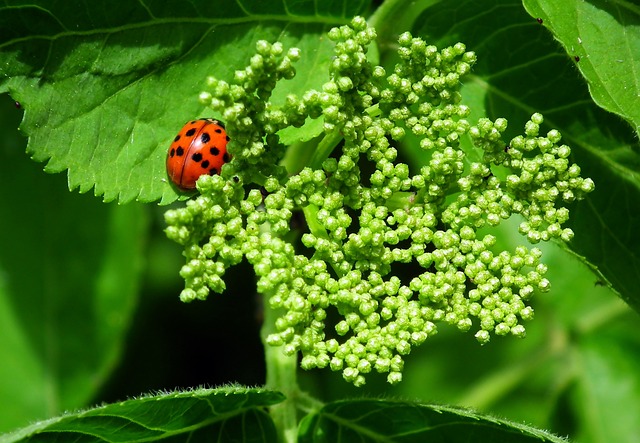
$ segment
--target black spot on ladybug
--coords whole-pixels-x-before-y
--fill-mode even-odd
[[[175,148],[172,148],[170,151],[170,157],[174,157],[175,153]]]
[[[194,135],[196,131],[196,129],[194,128],[192,128],[188,130],[185,135],[190,137]]]
[[[225,153],[223,156],[223,160],[225,163],[230,161],[230,157],[228,153]]]
[[[201,142],[204,144],[208,143],[210,140],[210,135],[206,132],[201,135]]]
[[[176,150],[176,155],[179,156],[183,156],[184,154],[184,149],[182,147],[178,147]]]
[[[226,137],[226,141],[229,142],[230,140],[230,139],[227,135]]]
[[[196,121],[191,121],[190,124],[192,125],[196,123]]]
[[[200,162],[202,159],[202,154],[200,153],[194,153],[192,156],[192,160],[196,162]]]
[[[182,136],[178,135],[174,138],[174,142],[177,142],[181,137]]]
[[[215,132],[220,134],[221,132],[222,134],[222,129],[218,128],[217,129],[216,127]]]
[[[217,156],[221,153],[220,152],[218,148],[214,146],[215,147],[211,147],[209,151],[211,155],[216,156]]]
[[[204,160],[201,164],[201,166],[203,169],[207,169],[208,168],[210,163],[209,162],[208,160]]]
[[[576,55],[574,58],[575,61],[578,62],[580,61],[580,57]]]
[[[218,170],[215,168],[211,168],[209,171],[209,175],[213,176],[214,175],[218,174]]]
[[[536,21],[540,24],[544,23],[543,22],[543,19],[541,18],[537,18]]]

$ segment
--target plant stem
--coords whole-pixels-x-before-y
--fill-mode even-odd
[[[377,29],[382,27],[382,25],[386,22],[400,9],[406,6],[406,1],[402,0],[385,0],[375,11],[369,18],[367,21],[369,26]]]
[[[367,21],[368,25],[376,29],[378,45],[386,46],[390,41],[395,41],[399,32],[410,30],[413,26],[415,21],[425,9],[437,3],[442,0],[424,0],[408,2],[405,0],[385,0],[374,12]]]
[[[325,135],[323,139],[319,143],[309,163],[309,167],[313,169],[319,169],[322,167],[322,163],[329,157],[335,148],[338,143],[342,140],[342,135],[338,130],[333,132]]]
[[[264,313],[264,321],[261,333],[261,337],[264,348],[266,363],[266,387],[284,394],[287,398],[283,402],[270,408],[270,414],[275,424],[280,443],[293,443],[297,441],[297,423],[296,398],[299,394],[299,389],[297,383],[297,355],[287,356],[283,354],[282,348],[269,345],[266,341],[267,336],[275,331],[275,322],[278,317],[278,311],[265,306]]]

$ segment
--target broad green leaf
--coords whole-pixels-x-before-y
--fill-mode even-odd
[[[12,132],[4,130],[0,143],[0,185],[5,191],[0,194],[0,289],[0,430],[6,430],[74,408],[86,405],[105,381],[119,358],[123,341],[136,303],[141,271],[141,260],[147,223],[144,208],[138,205],[119,207],[113,204],[105,205],[91,197],[69,193],[63,176],[50,176],[42,173],[41,166],[29,160],[23,152],[25,139],[6,136]],[[17,125],[20,113],[4,99],[0,108],[0,120],[3,125]]]
[[[10,0],[0,7],[0,92],[8,92],[24,105],[25,115],[21,128],[29,138],[28,152],[38,161],[47,161],[47,172],[68,171],[69,188],[87,192],[92,188],[107,201],[127,202],[133,200],[171,202],[180,196],[166,180],[165,161],[168,145],[185,122],[194,118],[213,116],[197,99],[210,75],[229,81],[236,70],[246,66],[258,40],[281,41],[287,47],[295,46],[302,50],[303,58],[297,65],[298,77],[281,88],[278,94],[299,93],[313,86],[319,89],[326,78],[321,76],[329,62],[330,41],[322,35],[332,26],[343,23],[366,7],[366,0],[321,2],[284,0],[276,2],[215,0],[140,2],[96,0],[79,7],[72,2],[35,1],[25,5],[18,1]]]
[[[597,0],[593,1],[567,0],[560,2],[552,0],[524,0],[525,7],[532,16],[541,18],[545,27],[549,29],[564,48],[566,52],[579,60],[576,65],[588,83],[590,92],[595,102],[603,108],[622,117],[629,122],[638,134],[640,134],[640,109],[637,104],[640,93],[640,4],[625,0],[613,1]]]
[[[504,117],[510,122],[505,142],[517,134],[522,134],[524,124],[535,111],[545,115],[545,131],[552,128],[560,130],[564,140],[572,149],[572,160],[582,168],[582,174],[595,180],[596,189],[587,199],[572,206],[570,225],[576,235],[569,247],[605,277],[631,306],[640,311],[640,294],[635,287],[640,274],[640,231],[636,228],[638,219],[637,208],[640,197],[638,167],[640,163],[640,147],[630,128],[616,116],[603,110],[595,104],[576,68],[576,61],[558,46],[551,34],[523,9],[522,4],[515,0],[465,0],[460,2],[444,1],[429,8],[416,21],[413,33],[441,47],[461,41],[477,53],[478,61],[462,92],[464,100],[472,109],[471,121],[486,115],[491,118]],[[627,76],[618,80],[621,86],[631,91],[636,87]],[[412,157],[419,159],[421,153],[417,152]],[[606,42],[601,42],[602,47],[606,50]],[[628,32],[638,32],[636,27]]]
[[[196,389],[192,391],[153,395],[68,414],[36,424],[0,438],[1,443],[58,441],[91,442],[122,442],[143,441],[182,442],[186,441],[201,442],[276,442],[276,431],[272,421],[264,408],[282,401],[285,397],[278,392],[238,387],[228,387],[216,389]]]
[[[576,142],[584,148],[585,160],[579,158],[584,172],[593,178],[597,187],[587,203],[578,206],[573,218],[574,228],[577,233],[591,234],[574,244],[574,251],[583,256],[597,268],[630,305],[640,311],[640,297],[635,283],[640,275],[640,232],[636,228],[638,220],[637,206],[640,199],[640,160],[638,140],[631,137],[626,127],[603,113],[592,110],[592,104],[587,114],[578,111],[570,123],[573,127],[570,142],[574,147]],[[601,107],[624,118],[638,132],[640,128],[640,109],[638,105],[640,88],[640,7],[629,2],[577,1],[560,2],[531,0],[524,3],[531,16],[543,18],[543,23],[562,44],[569,55],[580,57],[575,64],[586,80],[593,100]]]
[[[408,443],[413,442],[428,442],[432,443],[449,442],[489,442],[493,441],[508,442],[563,442],[567,441],[549,433],[528,426],[477,414],[468,410],[442,406],[424,405],[408,402],[381,400],[346,400],[332,403],[325,406],[318,412],[305,417],[300,427],[299,439],[300,443],[316,443],[371,442],[388,441]]]

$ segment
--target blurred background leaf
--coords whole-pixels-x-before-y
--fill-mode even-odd
[[[0,430],[6,430],[38,418],[44,418],[84,404],[94,397],[118,362],[139,292],[148,219],[142,205],[117,206],[113,204],[106,205],[91,196],[69,193],[64,176],[43,174],[41,166],[29,159],[24,152],[25,141],[15,130],[22,112],[4,95],[0,107],[1,136],[0,153],[0,187],[11,192],[0,192],[0,207],[4,208],[0,222],[0,357]]]

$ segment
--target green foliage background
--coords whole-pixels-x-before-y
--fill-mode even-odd
[[[249,385],[264,383],[264,366],[258,337],[259,307],[243,264],[227,276],[227,295],[193,306],[178,303],[180,252],[162,234],[161,210],[138,202],[172,203],[181,197],[166,182],[164,166],[167,145],[186,119],[210,116],[196,98],[208,74],[227,79],[245,65],[258,39],[277,40],[303,50],[296,79],[283,85],[275,96],[322,86],[332,47],[322,34],[356,14],[372,15],[378,31],[380,64],[391,65],[395,37],[406,29],[441,47],[461,41],[478,54],[478,62],[462,94],[476,116],[507,117],[514,135],[535,110],[545,114],[545,122],[561,131],[583,173],[596,181],[596,192],[572,209],[572,227],[577,234],[568,252],[555,245],[544,245],[553,290],[536,301],[536,320],[529,325],[527,340],[499,339],[480,349],[472,337],[446,330],[409,358],[402,384],[391,388],[380,378],[360,391],[346,385],[338,374],[315,372],[301,374],[303,386],[324,401],[374,394],[471,407],[535,425],[582,442],[634,442],[640,434],[640,325],[637,314],[615,296],[615,291],[636,311],[640,306],[640,294],[636,289],[640,269],[638,156],[640,39],[640,7],[631,2],[514,0],[386,2],[381,5],[347,1],[92,2],[80,7],[69,2],[4,0],[0,5],[0,93],[9,93],[0,100],[0,209],[0,430],[7,431],[76,408],[160,389],[238,382]],[[421,166],[421,151],[408,139],[400,152],[412,168]],[[319,133],[320,128],[311,126],[284,139],[298,147]],[[246,400],[242,391],[237,395],[256,408],[278,401],[272,397]],[[524,240],[506,228],[500,241],[517,245]],[[68,190],[92,191],[109,203]]]

